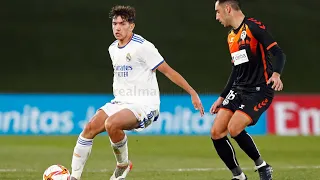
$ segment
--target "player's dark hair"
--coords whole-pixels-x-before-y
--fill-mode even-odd
[[[135,8],[130,6],[126,6],[118,5],[113,7],[112,6],[111,12],[110,10],[109,16],[111,19],[115,18],[119,16],[121,16],[121,18],[129,22],[130,23],[134,23],[136,14]]]
[[[228,2],[232,8],[236,10],[240,10],[241,9],[241,5],[239,0],[215,0],[215,1],[220,3],[220,4]]]

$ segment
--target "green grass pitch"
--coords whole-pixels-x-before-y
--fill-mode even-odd
[[[231,175],[217,155],[208,136],[129,136],[129,157],[133,163],[133,168],[126,179],[130,180],[231,180]],[[53,164],[61,164],[70,169],[71,160],[73,149],[78,136],[0,136],[0,180],[29,180],[42,179],[42,174],[47,167]],[[320,167],[320,137],[290,137],[268,136],[256,136],[254,137],[256,143],[259,148],[263,158],[274,167],[274,180],[313,180],[320,179],[319,173]],[[93,149],[84,171],[82,180],[96,180],[109,179],[115,166],[115,160],[107,136],[98,136],[94,141]],[[235,147],[239,162],[250,180],[258,180],[258,174],[254,170],[253,162],[241,151],[236,143],[232,140],[233,145]]]

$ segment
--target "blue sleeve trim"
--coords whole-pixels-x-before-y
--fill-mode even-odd
[[[157,64],[153,69],[152,67],[152,71],[158,68],[158,66],[160,66],[164,61],[163,59],[161,62]]]

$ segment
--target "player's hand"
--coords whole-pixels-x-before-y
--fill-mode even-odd
[[[224,99],[223,97],[219,97],[213,104],[210,109],[210,113],[212,114],[216,114],[219,110],[219,108],[222,103]]]
[[[195,109],[200,111],[200,115],[203,116],[204,114],[204,109],[200,99],[197,93],[195,93],[191,94],[192,105],[193,104]]]
[[[280,78],[280,74],[276,72],[274,72],[271,77],[268,81],[267,84],[273,83],[272,88],[277,91],[281,91],[283,88],[283,84]]]

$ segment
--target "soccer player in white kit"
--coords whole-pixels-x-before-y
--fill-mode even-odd
[[[153,44],[142,37],[133,33],[135,16],[135,8],[128,6],[116,6],[111,9],[110,16],[112,23],[113,34],[117,40],[109,46],[109,53],[113,64],[114,72],[113,93],[115,98],[110,102],[101,107],[87,124],[77,140],[72,159],[72,169],[71,180],[80,180],[85,164],[91,152],[94,137],[102,132],[107,131],[109,136],[110,141],[117,163],[115,170],[110,180],[123,180],[131,170],[132,164],[128,158],[128,154],[127,137],[124,130],[142,130],[148,126],[159,117],[159,109],[160,103],[159,90],[156,75],[156,70],[159,70],[173,82],[182,88],[191,95],[191,99],[195,109],[200,111],[201,117],[204,113],[203,106],[197,93],[182,76],[168,65]]]

